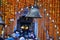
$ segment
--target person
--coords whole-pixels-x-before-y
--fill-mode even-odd
[[[35,33],[31,32],[31,38],[34,38],[34,34]]]
[[[0,40],[4,40],[1,36],[0,34]]]
[[[12,35],[11,33],[12,37],[16,38],[14,37],[16,37],[15,31]]]
[[[20,37],[20,39],[18,40],[25,40],[25,38],[24,37]]]
[[[17,38],[20,36],[19,32],[17,30],[15,34]]]
[[[4,40],[1,36],[0,39],[0,40]]]
[[[6,40],[14,40],[14,39],[10,34]]]
[[[28,33],[28,38],[31,38],[31,33]]]

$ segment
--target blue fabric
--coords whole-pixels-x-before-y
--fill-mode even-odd
[[[13,40],[15,39],[11,37],[6,40]]]
[[[38,33],[38,22],[35,22],[34,34],[37,36],[39,35],[37,35]]]
[[[16,24],[14,28],[14,31],[18,30],[17,29],[17,18],[16,20]]]
[[[21,35],[18,33],[16,33],[16,37],[19,37]]]
[[[15,32],[17,30],[17,26],[15,26],[14,29]]]

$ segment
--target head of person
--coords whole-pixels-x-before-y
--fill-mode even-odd
[[[21,36],[19,40],[24,40],[26,39],[22,36],[22,38]]]

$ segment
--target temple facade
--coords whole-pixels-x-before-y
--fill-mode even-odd
[[[60,1],[59,0],[38,0],[37,3],[39,7],[39,11],[42,16],[42,18],[36,18],[32,20],[32,19],[29,19],[29,20],[25,21],[27,18],[21,20],[24,20],[23,22],[25,22],[27,24],[27,26],[33,24],[35,26],[30,29],[33,29],[33,33],[35,33],[36,36],[38,37],[38,39],[40,39],[40,40],[51,40],[52,39],[52,40],[60,40],[60,5],[59,5],[60,4]],[[0,34],[2,34],[4,32],[4,37],[7,37],[9,34],[12,34],[14,31],[15,30],[15,27],[18,28],[18,30],[20,30],[19,27],[23,25],[24,26],[24,25],[26,26],[26,25],[19,21],[22,21],[20,20],[21,14],[23,14],[25,8],[29,8],[29,7],[34,5],[34,0],[0,0],[0,15],[2,18],[4,22],[4,26],[2,26],[0,27]],[[37,22],[37,26],[33,24],[33,23]],[[30,24],[29,22],[31,22]],[[35,29],[34,27],[36,27]],[[3,30],[4,27],[4,30]],[[24,33],[25,33],[25,30]],[[20,24],[22,24],[20,25]],[[28,22],[27,21],[28,21]],[[20,22],[20,23],[19,23]],[[26,22],[27,22],[27,23]],[[19,25],[19,26],[18,26]],[[28,31],[28,30],[27,30]],[[25,34],[24,35],[25,35]]]

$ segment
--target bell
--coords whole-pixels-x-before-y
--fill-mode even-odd
[[[0,17],[0,24],[4,24],[4,22],[1,16]]]
[[[35,6],[33,6],[26,15],[25,17],[29,17],[36,18],[41,18],[43,16],[41,16],[39,11],[37,7]]]

